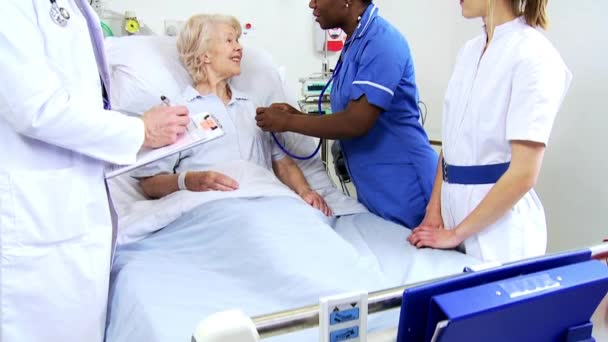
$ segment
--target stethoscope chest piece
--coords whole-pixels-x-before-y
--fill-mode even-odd
[[[56,0],[50,0],[51,4],[50,16],[54,23],[62,27],[65,27],[70,17],[69,11],[65,8],[63,7],[59,7],[56,2]]]

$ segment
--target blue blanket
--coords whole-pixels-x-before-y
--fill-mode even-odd
[[[324,217],[320,212],[294,198],[227,199],[211,202],[196,208],[165,228],[140,241],[119,247],[113,268],[107,337],[108,342],[138,341],[155,342],[188,341],[199,321],[216,312],[232,309],[242,309],[247,315],[255,316],[317,303],[319,297],[354,290],[378,290],[453,274],[479,261],[458,252],[427,249],[418,250],[405,241],[409,230],[369,213],[346,216],[337,220]],[[398,311],[388,314],[370,316],[370,330],[398,325]],[[317,330],[311,329],[300,333],[273,338],[268,341],[318,341]]]
[[[376,290],[386,287],[386,281],[375,256],[361,256],[353,246],[338,235],[329,224],[330,220],[315,209],[296,199],[285,197],[277,198],[229,199],[208,203],[193,210],[162,230],[141,241],[117,249],[114,265],[107,341],[171,341],[188,341],[198,322],[212,313],[237,308],[252,316],[288,309],[317,302],[319,297],[354,290]],[[300,340],[311,340],[309,335]],[[292,336],[284,339],[293,342]]]

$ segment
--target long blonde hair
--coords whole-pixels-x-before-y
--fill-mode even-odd
[[[494,23],[494,16],[496,4],[496,0],[487,0],[487,6],[488,12],[486,18],[486,22],[487,40],[488,44],[490,43],[493,37],[496,26]]]
[[[525,19],[527,24],[533,27],[539,27],[543,29],[547,29],[548,25],[548,17],[546,7],[547,9],[548,0],[512,0],[512,4],[515,15],[519,17],[523,15]]]
[[[527,24],[535,28],[539,27],[546,30],[548,26],[548,17],[546,9],[547,8],[548,0],[510,0],[514,15],[518,17],[523,16]],[[488,36],[488,43],[492,40],[495,31],[494,18],[494,14],[497,0],[487,0],[488,13],[486,19],[486,28]]]
[[[240,23],[235,17],[216,14],[214,15],[200,14],[191,17],[186,23],[179,35],[177,41],[177,48],[180,60],[188,72],[192,79],[194,84],[207,81],[207,76],[203,67],[201,56],[210,50],[212,41],[215,37],[215,26],[219,24],[228,24],[236,30],[238,38],[242,32]]]

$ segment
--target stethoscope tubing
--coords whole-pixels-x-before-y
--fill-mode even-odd
[[[274,132],[271,132],[273,139],[278,146],[285,154],[294,159],[299,160],[308,160],[313,158],[317,154],[321,147],[324,139],[320,138],[318,145],[315,149],[310,155],[306,156],[300,156],[296,155],[291,152],[284,146],[280,142],[276,136]],[[342,65],[342,59],[340,56],[338,63],[331,76],[329,80],[324,87],[318,99],[318,111],[320,115],[325,115],[322,109],[323,98],[326,92],[338,73]]]

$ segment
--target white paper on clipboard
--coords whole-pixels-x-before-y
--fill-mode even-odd
[[[187,128],[186,133],[173,144],[160,148],[155,149],[143,148],[138,152],[137,158],[135,164],[125,165],[110,165],[106,167],[105,178],[110,179],[114,177],[137,168],[182,151],[189,149],[198,145],[218,138],[225,134],[220,123],[211,113],[205,112],[194,115],[190,115],[191,121]]]

